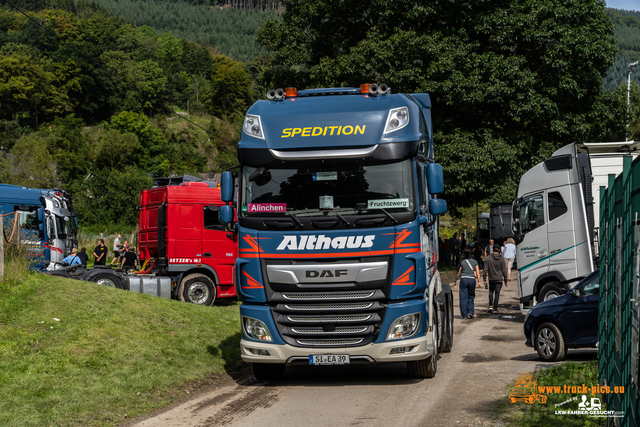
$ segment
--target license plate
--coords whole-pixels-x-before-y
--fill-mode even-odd
[[[309,355],[309,363],[315,365],[344,365],[350,363],[350,359],[348,354],[333,355],[329,354],[324,354],[320,355]]]

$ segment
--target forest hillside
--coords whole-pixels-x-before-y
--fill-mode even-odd
[[[388,82],[396,92],[429,92],[434,100],[434,131],[448,184],[446,197],[452,206],[465,206],[477,200],[500,200],[510,198],[521,173],[558,147],[574,140],[601,141],[640,137],[640,86],[633,85],[630,111],[626,105],[626,66],[639,58],[640,13],[605,9],[599,0],[523,0],[518,8],[504,3],[470,4],[462,13],[435,4],[425,9],[421,2],[402,2],[403,7],[390,8],[392,0],[373,0],[364,11],[361,3],[308,0],[14,0],[0,4],[0,177],[0,182],[41,188],[62,187],[72,194],[81,224],[136,224],[139,190],[150,187],[153,177],[218,172],[237,165],[236,149],[245,112],[252,103],[264,97],[266,88],[357,85],[363,82]],[[504,170],[504,181],[490,183],[477,177],[495,170]],[[640,82],[640,66],[632,76]]]

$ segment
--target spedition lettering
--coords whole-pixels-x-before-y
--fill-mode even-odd
[[[283,129],[281,138],[285,138],[298,136],[303,137],[337,136],[344,135],[356,135],[360,134],[363,135],[365,131],[366,125],[358,126],[345,125],[347,126],[335,126],[315,127],[293,128],[287,128]]]

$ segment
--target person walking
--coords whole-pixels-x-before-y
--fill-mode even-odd
[[[108,250],[104,243],[104,239],[99,239],[98,244],[94,249],[93,255],[95,259],[94,265],[106,265],[106,258]]]
[[[483,250],[479,242],[477,237],[474,237],[472,243],[470,244],[473,258],[475,259],[478,264],[480,270],[484,269],[483,268],[483,263],[482,258],[483,254]],[[478,287],[480,287],[480,283],[478,283]]]
[[[485,246],[484,251],[484,257],[490,256],[493,253],[494,239],[490,239],[489,242],[489,244]]]
[[[474,307],[475,291],[476,283],[479,282],[480,274],[477,262],[471,258],[471,251],[467,247],[461,254],[461,258],[457,274],[452,287],[456,287],[456,282],[460,277],[459,294],[459,303],[462,319],[473,319],[475,312]]]
[[[118,263],[120,256],[120,249],[122,246],[120,239],[121,239],[121,235],[119,233],[115,239],[114,238],[113,249],[114,257],[111,263],[112,265],[114,264],[118,264]]]
[[[510,281],[510,276],[513,265],[516,255],[516,247],[515,242],[512,238],[508,238],[504,246],[503,251],[503,255],[507,267],[507,271],[508,277],[507,282]]]
[[[484,247],[483,253],[485,261],[486,263],[486,258],[489,256],[491,256],[493,252],[494,240],[495,239],[489,239],[489,244]],[[485,289],[488,289],[488,286],[485,280],[484,286],[485,284]]]
[[[489,306],[487,311],[490,313],[498,313],[499,298],[503,280],[506,288],[508,277],[507,272],[507,266],[500,252],[500,247],[496,245],[493,248],[492,254],[486,257],[483,272],[483,279],[486,285],[488,275],[489,280]]]
[[[454,234],[449,240],[449,251],[450,257],[449,264],[452,265],[456,265],[459,248],[456,236],[458,235]]]

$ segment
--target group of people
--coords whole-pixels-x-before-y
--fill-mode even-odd
[[[87,267],[88,257],[85,247],[82,247],[79,253],[77,248],[73,248],[70,255],[64,258],[62,262],[68,266],[81,264]]]
[[[499,313],[498,308],[500,292],[503,285],[508,286],[517,248],[513,239],[509,237],[503,247],[496,245],[492,238],[483,250],[476,239],[461,251],[456,277],[452,285],[454,288],[459,278],[459,303],[462,319],[472,319],[475,314],[474,304],[476,288],[481,288],[480,281],[480,271],[482,267],[484,287],[489,290],[489,313]],[[480,257],[484,255],[484,260]]]
[[[114,240],[113,247],[114,257],[110,265],[117,265],[121,268],[126,271],[133,269],[137,269],[139,264],[135,246],[131,245],[126,238],[122,244],[121,241],[121,236],[119,233]]]
[[[119,234],[114,241],[113,247],[114,257],[110,265],[116,265],[126,271],[133,269],[137,269],[139,265],[138,256],[137,257],[135,246],[129,244],[128,239],[121,243],[121,235]],[[85,249],[84,246],[79,254],[76,247],[72,249],[72,253],[63,260],[63,263],[70,265],[82,264],[86,267],[88,260],[88,256]],[[106,261],[108,254],[108,250],[102,237],[93,251],[94,262],[94,266],[106,265]]]

